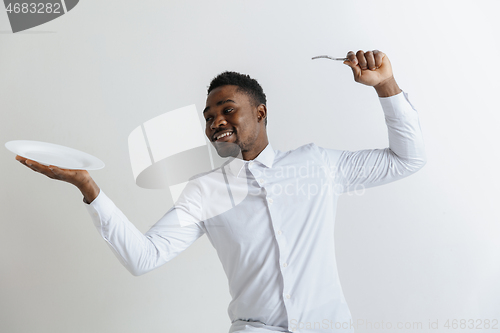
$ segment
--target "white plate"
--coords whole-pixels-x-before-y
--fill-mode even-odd
[[[37,141],[19,140],[10,141],[5,144],[6,148],[16,154],[44,165],[53,165],[63,169],[88,170],[96,170],[104,168],[105,165],[103,161],[87,153],[71,148],[55,144]]]

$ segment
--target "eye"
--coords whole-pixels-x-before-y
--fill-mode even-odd
[[[223,111],[226,113],[228,113],[234,110],[233,108],[230,108]]]
[[[208,117],[204,120],[206,120],[207,123],[211,118],[212,117]]]

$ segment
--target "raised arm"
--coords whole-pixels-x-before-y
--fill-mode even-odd
[[[349,60],[344,63],[352,68],[355,81],[375,88],[384,112],[389,138],[389,147],[384,149],[370,149],[355,151],[345,151],[329,149],[323,149],[330,166],[335,172],[335,182],[342,192],[381,185],[409,176],[423,167],[426,162],[425,149],[417,111],[413,107],[409,101],[407,94],[401,91],[394,78],[390,62],[387,56],[382,52],[376,50],[367,52],[359,51],[355,54],[351,51],[347,55]]]

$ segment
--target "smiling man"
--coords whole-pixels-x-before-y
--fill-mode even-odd
[[[123,265],[134,275],[144,274],[168,262],[205,234],[217,252],[227,276],[232,299],[228,309],[231,325],[229,332],[353,332],[354,326],[339,280],[335,257],[334,226],[337,199],[340,194],[353,189],[372,187],[400,179],[416,172],[425,164],[424,147],[417,113],[395,82],[389,60],[383,52],[376,51],[349,53],[345,64],[351,67],[355,81],[375,88],[384,112],[389,135],[389,148],[371,149],[352,152],[320,147],[312,143],[287,152],[275,151],[268,140],[266,129],[267,118],[266,97],[259,84],[247,75],[225,71],[210,83],[204,115],[206,122],[206,135],[220,155],[229,159],[219,168],[193,177],[175,204],[146,234],[142,234],[98,187],[86,171],[63,170],[52,166],[46,167],[18,156],[21,163],[52,178],[70,182],[80,189],[96,227]]]
[[[237,156],[241,152],[244,160],[252,160],[265,148],[268,143],[266,128],[267,122],[266,96],[259,84],[248,76],[233,72],[226,72],[221,74],[212,81],[208,90],[207,105],[203,112],[206,122],[206,135],[213,143],[220,157]]]

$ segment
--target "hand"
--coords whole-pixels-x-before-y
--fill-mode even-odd
[[[88,172],[85,170],[78,170],[62,169],[52,165],[47,166],[17,155],[16,160],[33,170],[42,174],[52,179],[60,180],[74,185],[80,189],[87,203],[92,202],[96,198],[100,191]]]
[[[391,64],[386,54],[378,50],[364,52],[360,49],[355,55],[353,51],[349,51],[347,55],[348,60],[343,62],[352,69],[354,76],[354,80],[359,83],[374,87],[380,97],[388,97],[400,93],[401,91],[397,85],[393,75]]]

